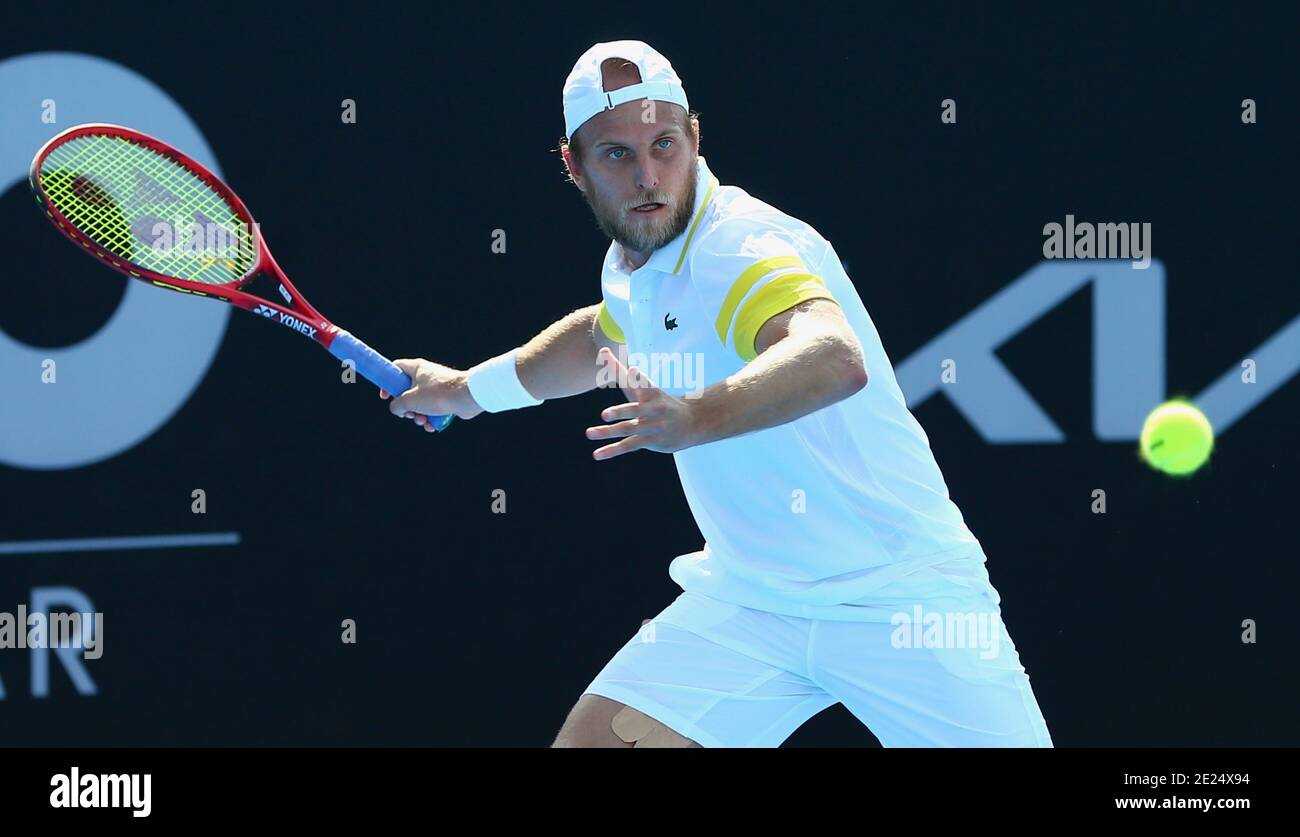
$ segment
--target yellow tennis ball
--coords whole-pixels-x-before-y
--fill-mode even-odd
[[[1140,452],[1143,459],[1154,468],[1170,475],[1184,476],[1193,473],[1207,461],[1214,447],[1214,433],[1210,423],[1202,411],[1188,401],[1174,400],[1158,406],[1145,420],[1140,437]]]

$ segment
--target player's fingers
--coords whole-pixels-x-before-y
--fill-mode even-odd
[[[601,414],[601,419],[607,422],[630,418],[640,415],[641,406],[639,402],[630,402],[611,406],[604,409]]]
[[[622,381],[626,380],[627,369],[613,352],[607,347],[603,347],[598,351],[597,358],[597,365],[605,368],[607,373],[616,380]]]
[[[390,404],[390,410],[395,415],[400,415],[409,411],[409,404],[410,398],[417,390],[415,379],[418,365],[421,361],[417,359],[400,358],[392,362],[412,380],[411,388],[397,395]]]
[[[587,438],[594,439],[619,438],[629,436],[637,432],[640,427],[639,419],[633,419],[608,425],[591,427],[587,428],[586,433]]]
[[[596,449],[593,453],[593,458],[600,461],[610,459],[642,448],[645,443],[645,437],[639,436],[632,436],[616,443]]]
[[[414,387],[390,401],[389,404],[390,412],[394,415],[405,417],[409,417],[415,412],[410,407],[410,403],[416,392]]]
[[[424,426],[428,418],[422,414],[416,414],[412,416],[415,423],[420,426]]]
[[[643,371],[635,366],[628,368],[627,377],[628,387],[633,390],[639,400],[645,400],[660,394],[657,386]]]
[[[379,397],[385,400],[390,397],[389,393],[385,390],[381,388],[379,391]]]

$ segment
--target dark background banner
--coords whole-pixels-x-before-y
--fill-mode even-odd
[[[597,302],[603,242],[553,150],[563,130],[559,90],[575,58],[596,40],[644,38],[672,60],[702,121],[702,149],[718,177],[814,225],[842,255],[896,367],[1042,261],[1043,225],[1066,220],[1151,223],[1155,273],[1133,271],[1135,285],[1163,275],[1163,317],[1137,323],[1098,368],[1094,284],[1087,282],[997,346],[997,356],[1060,432],[1055,440],[991,439],[942,390],[908,402],[925,428],[954,498],[984,546],[1005,617],[1058,746],[1300,744],[1295,712],[1295,532],[1298,165],[1295,24],[1237,7],[1213,17],[1119,7],[1067,17],[987,7],[818,11],[809,6],[575,7],[454,13],[363,4],[351,10],[134,9],[82,17],[71,7],[5,9],[0,27],[1,245],[8,266],[0,317],[0,445],[0,545],[0,611],[81,595],[104,614],[104,650],[78,680],[49,653],[0,649],[0,743],[24,745],[547,745],[582,689],[620,645],[676,596],[668,561],[702,545],[667,456],[643,453],[597,464],[582,432],[615,397],[598,393],[460,423],[438,438],[391,418],[368,384],[341,386],[337,364],[309,342],[243,313],[200,315],[217,336],[203,348],[143,319],[131,331],[157,367],[111,365],[109,375],[164,375],[211,351],[174,409],[154,414],[126,390],[52,426],[29,355],[56,360],[60,389],[84,382],[97,337],[128,299],[124,280],[78,253],[36,212],[21,175],[40,141],[77,122],[135,119],[164,127],[186,121],[260,222],[281,265],[323,312],[391,356],[424,356],[462,368],[520,343],[569,310]],[[1137,460],[1135,425],[1112,439],[1095,422],[1095,379],[1120,374],[1138,391],[1195,397],[1217,383],[1235,410],[1209,466],[1188,481],[1165,478]],[[235,532],[238,545],[24,553],[21,541]],[[874,745],[873,736],[838,706],[798,730],[790,745]],[[158,429],[87,464],[28,466],[49,459],[152,417]],[[1246,358],[1259,359],[1258,383],[1225,385]],[[124,70],[157,87],[157,99],[132,98]],[[1125,352],[1158,331],[1159,358]],[[940,123],[942,99],[956,100],[957,124]],[[341,100],[356,101],[356,124],[340,122]],[[340,642],[342,620],[356,620],[357,643]],[[1244,98],[1257,102],[1258,123],[1242,124]],[[1255,620],[1258,642],[1242,642],[1243,621]],[[206,492],[206,514],[191,512],[196,489]],[[505,231],[506,253],[492,252],[494,230]],[[1106,513],[1094,513],[1094,491],[1106,492]],[[40,122],[51,96],[58,122]]]

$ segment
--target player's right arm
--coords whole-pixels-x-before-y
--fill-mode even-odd
[[[594,304],[572,312],[549,326],[518,349],[516,356],[516,370],[520,383],[535,398],[544,400],[565,397],[586,392],[597,387],[599,380],[596,358],[599,347],[608,346],[617,354],[619,346],[600,325],[601,304]],[[454,414],[460,419],[471,419],[484,411],[473,398],[468,387],[468,371],[458,370],[423,359],[398,359],[393,362],[412,378],[412,388],[392,401],[389,408],[393,414],[410,418],[432,430],[424,421],[424,415]],[[381,391],[381,398],[390,395]]]

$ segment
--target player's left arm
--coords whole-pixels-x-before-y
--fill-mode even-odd
[[[638,370],[625,370],[636,400],[604,410],[601,418],[611,424],[587,429],[587,438],[620,440],[595,450],[594,458],[602,460],[640,449],[671,452],[784,424],[846,398],[866,386],[868,377],[861,344],[836,302],[828,297],[805,300],[768,318],[755,334],[753,345],[757,355],[738,372],[696,394],[681,399],[661,391]],[[600,361],[618,367],[619,360],[603,349]]]

